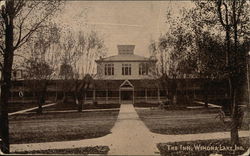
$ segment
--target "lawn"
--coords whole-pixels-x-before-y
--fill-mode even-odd
[[[119,111],[114,111],[109,110],[105,111],[87,112],[61,113],[46,113],[41,115],[33,114],[23,114],[11,116],[9,117],[10,121],[9,128],[10,126],[10,143],[15,144],[25,143],[44,142],[58,141],[75,140],[91,138],[100,137],[109,134],[110,130],[113,126],[117,118]]]
[[[10,113],[18,111],[27,109],[35,107],[39,107],[38,106],[36,99],[30,98],[13,98],[11,97],[9,101],[8,110],[9,114]],[[48,100],[46,100],[46,104],[54,103],[52,101]]]
[[[249,138],[240,138],[240,144],[236,146],[232,146],[230,143],[230,139],[211,140],[207,140],[201,141],[203,140],[195,141],[176,142],[170,143],[161,143],[157,144],[157,146],[160,152],[160,155],[165,156],[187,155],[190,156],[208,156],[212,153],[216,154],[221,154],[224,156],[231,156],[240,155],[247,151],[247,150],[250,146]]]
[[[66,103],[59,103],[50,107],[45,108],[42,110],[47,111],[56,111],[73,110],[78,110],[78,106],[73,102],[68,102]],[[83,108],[83,110],[92,109],[109,109],[120,108],[120,104],[116,103],[117,104],[96,104],[98,105],[90,104],[83,104],[82,110]]]
[[[32,151],[28,151],[13,153],[14,154],[79,154],[88,156],[86,155],[91,154],[103,154],[103,155],[108,153],[109,149],[109,147],[107,146],[96,146],[92,147],[84,147],[80,148],[64,149],[56,149],[42,150]]]
[[[145,124],[149,129],[151,132],[163,134],[190,134],[201,133],[214,132],[229,131],[229,125],[225,125],[220,119],[215,117],[218,115],[218,109],[206,109],[184,110],[173,110],[151,109],[139,109],[137,108],[136,110],[140,118]],[[247,121],[244,120],[243,123],[241,130],[248,130],[248,126]]]

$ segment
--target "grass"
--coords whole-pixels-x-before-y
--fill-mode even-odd
[[[163,134],[190,134],[203,133],[214,132],[229,131],[230,129],[229,125],[226,125],[219,119],[215,117],[218,115],[218,109],[208,109],[186,110],[171,110],[151,109],[136,109],[137,112],[140,118],[150,130],[151,132]],[[241,130],[248,130],[248,126],[247,121],[244,120],[243,123]]]
[[[134,107],[158,107],[159,105],[159,103],[155,103],[145,102],[135,102],[134,105]]]
[[[44,142],[60,141],[75,140],[100,137],[109,134],[110,130],[113,126],[117,118],[119,111],[104,111],[100,112],[84,112],[78,113],[80,112],[70,113],[49,113],[40,115],[34,114],[23,114],[11,116],[9,117],[10,121],[9,128],[10,126],[10,143],[15,144],[25,143]]]
[[[191,141],[181,142],[165,143],[161,143],[157,144],[157,146],[162,156],[174,156],[178,155],[199,156],[208,156],[212,153],[222,154],[224,156],[231,156],[240,155],[247,151],[247,150],[250,146],[250,142],[249,138],[240,138],[240,143],[236,148],[230,144],[230,139],[211,140],[199,141]],[[199,146],[204,148],[198,148]]]
[[[78,106],[73,102],[68,102],[66,103],[59,103],[50,107],[47,107],[42,110],[46,111],[57,111],[74,110],[78,110]],[[120,108],[120,104],[116,103],[118,104],[96,104],[98,105],[90,104],[83,104],[82,110],[83,108],[83,110],[94,109],[107,109]],[[32,111],[34,112],[37,110]]]
[[[35,107],[39,107],[38,106],[36,99],[28,98],[10,98],[8,108],[8,112],[10,113],[22,110],[31,108]],[[52,101],[47,100],[46,103],[47,104],[52,103]]]
[[[64,149],[57,149],[41,150],[31,151],[17,152],[14,154],[79,154],[88,156],[86,155],[91,154],[107,154],[109,150],[110,150],[108,146],[95,146],[93,147],[84,147],[80,148]]]

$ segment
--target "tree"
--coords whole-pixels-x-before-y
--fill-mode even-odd
[[[47,87],[50,79],[51,79],[52,76],[54,71],[52,67],[45,61],[35,59],[29,60],[28,60],[25,67],[27,71],[29,71],[27,75],[26,74],[27,84],[30,89],[30,90],[35,96],[37,100],[38,108],[37,113],[41,114],[42,112],[42,105],[44,105],[45,104]]]
[[[232,121],[231,134],[231,140],[232,144],[238,144],[239,140],[238,131],[239,123],[239,119],[241,114],[239,111],[239,94],[241,89],[242,89],[246,71],[245,64],[246,55],[249,50],[249,24],[250,26],[249,17],[249,10],[250,12],[249,2],[245,0],[214,0],[212,1],[204,2],[200,1],[196,2],[196,11],[201,14],[206,12],[206,16],[201,16],[200,21],[196,21],[195,23],[201,23],[208,28],[215,27],[217,31],[220,31],[224,33],[218,33],[220,36],[220,38],[225,38],[223,43],[221,45],[224,52],[224,69],[219,70],[221,71],[220,77],[225,77],[228,81],[228,93],[230,101],[229,103],[232,107],[231,114]]]
[[[26,71],[26,75],[25,79],[27,80],[27,85],[31,92],[33,93],[37,100],[38,108],[38,113],[42,113],[42,105],[44,105],[45,104],[47,89],[49,82],[55,75],[56,68],[56,64],[58,61],[56,55],[56,51],[57,51],[54,47],[54,46],[59,44],[60,34],[60,29],[55,24],[49,23],[49,24],[45,26],[34,34],[32,40],[31,38],[28,45],[26,48],[28,51],[27,56],[28,54],[28,58],[25,59],[23,65],[22,65]]]
[[[217,6],[217,13],[221,25],[224,29],[226,33],[226,40],[227,48],[226,65],[230,71],[228,71],[228,77],[230,89],[229,91],[229,95],[231,99],[232,111],[232,119],[231,136],[231,140],[232,144],[239,144],[239,138],[238,131],[240,114],[239,109],[239,103],[237,97],[239,95],[238,93],[243,85],[242,78],[240,77],[244,76],[244,69],[241,68],[245,66],[245,57],[247,52],[239,51],[239,38],[241,34],[245,35],[244,32],[248,32],[248,30],[243,30],[245,27],[242,28],[242,25],[249,24],[249,4],[244,0],[232,0],[234,1],[217,0],[215,5]],[[233,45],[231,47],[230,38],[231,33],[233,37]]]
[[[67,91],[73,91],[75,104],[79,105],[78,110],[81,111],[82,104],[80,104],[80,97],[84,97],[88,88],[84,87],[88,82],[89,78],[94,72],[94,61],[99,57],[104,55],[105,49],[104,42],[95,31],[90,31],[90,33],[85,33],[80,31],[76,37],[75,37],[71,31],[62,43],[63,54],[61,56],[61,61],[60,76],[65,80],[72,80],[63,83],[70,83],[63,86],[67,86],[68,90],[64,89],[64,94],[66,90]]]
[[[59,75],[62,79],[63,80],[62,87],[63,92],[62,103],[68,102],[67,101],[67,92],[71,91],[72,89],[72,82],[69,81],[72,81],[74,78],[74,71],[73,67],[74,63],[78,61],[81,54],[79,52],[75,50],[76,46],[76,41],[71,31],[67,31],[64,36],[60,42],[60,47],[61,51],[60,58],[60,70]]]
[[[197,64],[193,67],[197,75],[204,78],[209,77],[209,78],[224,79],[228,79],[228,87],[229,103],[232,107],[231,114],[232,123],[231,132],[231,140],[232,144],[239,144],[238,128],[240,123],[239,121],[241,114],[239,111],[239,98],[242,89],[246,71],[245,64],[246,55],[249,50],[249,28],[250,24],[249,15],[250,9],[248,0],[212,0],[208,1],[195,1],[195,7],[189,10],[182,11],[182,17],[172,23],[171,19],[170,33],[166,33],[166,38],[172,38],[169,40],[169,48],[173,46],[173,55],[170,53],[170,60],[175,60],[180,68],[187,65],[193,61],[185,61],[185,56],[192,56],[192,60]],[[186,71],[186,69],[177,68],[172,68],[173,73],[178,69],[182,71]],[[207,101],[207,91],[204,92],[205,101]],[[204,81],[204,88],[208,88],[206,86],[207,81]]]
[[[1,128],[2,146],[1,148],[4,153],[9,153],[9,139],[8,116],[8,101],[10,93],[11,81],[11,77],[13,61],[16,50],[24,45],[32,36],[36,31],[42,27],[44,22],[50,19],[58,9],[61,3],[61,2],[57,0],[49,1],[37,1],[15,0],[5,0],[5,5],[1,7],[0,14],[0,32],[3,32],[3,39],[0,44],[1,55],[3,55],[3,63],[0,65],[2,70],[3,84],[1,87],[1,115],[0,120]]]
[[[169,11],[167,15],[168,23],[170,24],[170,28],[166,34],[160,36],[157,42],[156,51],[159,55],[158,56],[160,61],[159,62],[160,73],[162,74],[161,80],[169,83],[164,83],[166,86],[168,95],[172,104],[177,98],[177,82],[176,78],[184,77],[184,75],[189,74],[194,74],[197,69],[196,61],[193,57],[189,57],[194,55],[194,52],[191,50],[193,38],[191,31],[187,31],[184,25],[185,19],[183,18],[173,18]],[[171,81],[167,78],[173,78]],[[166,78],[168,79],[164,80]]]
[[[209,1],[196,1],[193,9],[185,11],[182,15],[185,20],[181,20],[180,28],[176,27],[173,32],[174,39],[173,46],[175,55],[180,56],[178,52],[188,51],[188,49],[194,52],[193,54],[185,53],[186,56],[192,56],[197,63],[197,74],[204,78],[206,77],[220,79],[228,79],[228,93],[230,101],[229,103],[232,107],[231,116],[232,120],[231,135],[231,140],[232,144],[238,144],[238,131],[240,114],[239,111],[239,95],[243,85],[245,74],[245,59],[246,54],[249,50],[249,6],[249,2],[242,0],[211,0]],[[189,41],[185,41],[187,37],[182,37],[186,34],[191,37]],[[183,27],[186,30],[181,31]],[[174,47],[179,46],[181,47]]]

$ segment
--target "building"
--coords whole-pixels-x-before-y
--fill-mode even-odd
[[[97,68],[97,73],[94,80],[93,90],[89,91],[86,98],[92,98],[97,101],[104,101],[107,103],[115,102],[124,103],[130,102],[128,103],[153,102],[158,103],[161,99],[165,97],[164,89],[161,86],[156,75],[156,64],[157,60],[151,56],[150,58],[144,57],[134,54],[135,45],[118,45],[118,54],[116,55],[96,60]]]
[[[118,50],[118,55],[112,56],[105,58],[101,58],[98,60],[96,60],[97,66],[97,79],[114,80],[132,80],[138,79],[136,80],[147,79],[155,79],[155,72],[156,64],[157,60],[154,58],[148,58],[136,55],[134,52],[135,46],[133,45],[119,45],[117,46]]]
[[[161,101],[166,100],[166,93],[161,81],[158,78],[156,74],[156,65],[157,61],[156,58],[150,57],[149,58],[141,56],[135,54],[135,45],[117,45],[118,53],[117,55],[99,59],[95,60],[97,67],[97,72],[95,76],[86,75],[83,81],[79,79],[78,88],[85,89],[81,96],[81,100],[85,101],[84,104],[90,104],[96,101],[99,104],[118,104],[122,103],[145,104],[145,103],[152,104],[157,104]],[[55,98],[62,97],[63,93],[63,89],[65,92],[64,84],[69,84],[66,91],[68,95],[73,97],[75,89],[75,86],[70,83],[75,83],[75,81],[69,80],[59,80],[55,79],[50,81],[47,89],[48,97]],[[15,88],[12,88],[13,96],[19,97],[20,89],[24,92],[24,96],[32,96],[27,87],[26,90],[20,88],[24,85],[23,77],[25,74],[23,71],[18,69],[13,71],[13,80],[22,80],[20,81],[15,81]]]

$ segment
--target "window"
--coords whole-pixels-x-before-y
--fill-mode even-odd
[[[148,75],[148,64],[146,63],[143,63],[139,64],[139,75]]]
[[[122,64],[122,75],[131,75],[131,64]]]
[[[114,64],[105,64],[105,75],[114,75]]]
[[[22,77],[22,71],[20,70],[19,69],[16,73],[16,78],[21,79]]]

